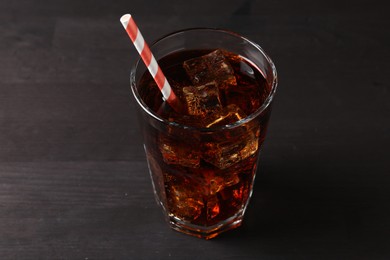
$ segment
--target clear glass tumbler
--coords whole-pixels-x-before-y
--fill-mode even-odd
[[[150,48],[157,60],[177,52],[185,50],[208,50],[221,49],[238,55],[244,59],[263,76],[265,84],[262,98],[259,102],[259,107],[252,113],[234,123],[207,128],[190,126],[182,122],[169,120],[160,115],[150,104],[144,100],[145,94],[150,91],[150,86],[143,84],[142,77],[147,73],[147,69],[141,60],[137,61],[131,71],[131,89],[137,104],[138,116],[144,139],[144,147],[157,203],[162,207],[165,216],[172,228],[184,233],[207,239],[213,238],[224,231],[240,226],[251,195],[259,157],[259,152],[264,140],[271,109],[271,105],[277,85],[277,75],[275,67],[269,56],[255,43],[235,33],[224,30],[223,29],[188,29],[170,34],[156,41]]]

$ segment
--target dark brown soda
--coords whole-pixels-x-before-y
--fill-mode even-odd
[[[235,128],[212,132],[199,131],[191,129],[168,127],[162,130],[149,126],[144,130],[146,147],[150,147],[146,152],[158,200],[162,205],[171,221],[180,221],[197,226],[210,227],[243,213],[246,206],[251,192],[256,169],[258,153],[265,136],[270,111],[267,109],[254,120]],[[237,55],[224,51],[225,56],[232,67],[238,84],[221,91],[221,100],[224,107],[233,104],[237,106],[248,116],[255,112],[263,103],[269,94],[270,85],[264,77],[262,72],[248,61]],[[178,113],[165,104],[160,91],[147,71],[140,80],[140,94],[142,99],[148,107],[161,116],[171,121],[176,121],[186,125],[202,128],[202,118],[187,115],[185,110]],[[159,65],[170,83],[177,96],[181,99],[183,87],[192,85],[183,67],[184,61],[207,54],[214,50],[187,50],[173,53],[159,60]],[[224,145],[229,149],[237,146],[240,154],[244,154],[242,160],[227,163],[221,167],[206,159],[214,154],[224,154]],[[164,154],[164,149],[168,150],[171,154]],[[241,140],[248,140],[249,146]],[[250,155],[244,153],[249,149]]]
[[[259,108],[269,94],[270,86],[265,79],[261,71],[250,63],[250,62],[235,54],[225,51],[224,54],[232,67],[237,80],[237,86],[226,90],[221,96],[223,105],[234,104],[238,105],[248,116]],[[204,55],[214,50],[187,50],[185,51],[176,52],[162,58],[158,62],[168,81],[177,95],[181,98],[181,89],[186,86],[191,86],[192,84],[183,67],[183,62],[190,59]],[[162,108],[163,101],[161,92],[148,71],[142,77],[140,83],[143,87],[140,91],[141,97],[148,107],[157,112]],[[169,105],[164,107],[169,109]]]

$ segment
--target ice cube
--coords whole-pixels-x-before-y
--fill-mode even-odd
[[[189,115],[201,116],[205,116],[205,115],[214,113],[216,111],[221,110],[222,107],[219,95],[219,90],[215,82],[215,81],[199,86],[191,86],[183,88],[183,93],[186,103]]]
[[[251,128],[246,125],[242,125],[233,130],[227,132],[229,137],[222,134],[215,136],[214,140],[202,143],[202,157],[205,161],[214,165],[221,169],[224,169],[238,162],[247,158],[255,153],[258,149],[258,128]],[[232,103],[219,112],[214,114],[205,120],[210,120],[206,123],[206,127],[220,126],[233,123],[246,117],[245,113],[237,106]]]
[[[162,155],[164,162],[168,164],[180,165],[186,167],[194,168],[198,168],[200,164],[200,152],[196,149],[194,149],[194,146],[190,144],[183,141],[179,141],[169,137],[165,135],[159,135],[159,149]]]
[[[240,135],[230,139],[222,140],[216,140],[208,142],[203,143],[202,152],[201,157],[207,162],[221,169],[225,169],[229,167],[234,164],[246,159],[257,152],[258,148],[259,139],[257,133],[248,128],[247,130],[245,126],[242,126],[240,130],[242,130]]]
[[[224,88],[230,85],[235,85],[237,84],[233,69],[229,62],[223,54],[221,50],[218,49],[206,55],[188,60],[183,63],[183,66],[187,74],[194,85],[203,85],[210,82],[216,80],[219,88]]]
[[[191,221],[197,219],[200,215],[204,206],[202,195],[196,188],[197,186],[185,180],[181,181],[174,180],[166,183],[167,191],[168,204],[171,212],[177,217],[187,220]]]
[[[238,183],[239,183],[240,180],[236,172],[236,171],[232,172],[227,172],[218,176],[216,176],[209,181],[209,193],[210,195],[214,195],[222,190],[227,187],[229,187]]]
[[[223,177],[224,181],[224,187],[229,187],[235,185],[240,182],[240,177],[239,179],[237,172],[239,171],[231,171],[224,173]]]
[[[246,115],[239,107],[234,104],[231,104],[226,107],[222,109],[219,113],[214,113],[207,118],[205,120],[205,127],[208,128],[216,126],[221,126],[233,123],[242,119],[246,117]]]

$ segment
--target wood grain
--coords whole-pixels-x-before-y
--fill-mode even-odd
[[[349,5],[338,1],[211,1],[119,1],[11,1],[5,0],[0,3],[0,259],[390,259],[390,172],[388,160],[389,134],[389,39],[387,30],[390,22],[382,4],[359,0]],[[134,103],[129,88],[129,71],[137,55],[119,22],[120,15],[132,11],[146,39],[150,42],[171,31],[188,27],[221,27],[236,31],[259,43],[273,59],[277,67],[280,80],[266,143],[263,150],[254,193],[243,227],[225,234],[215,240],[205,241],[183,235],[169,229],[154,199],[138,129]]]

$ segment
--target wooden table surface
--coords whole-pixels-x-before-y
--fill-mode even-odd
[[[256,1],[248,0],[226,1],[141,1],[1,0],[0,8],[0,259],[303,259],[390,259],[389,84],[390,80],[389,17],[383,1]],[[218,27],[233,30],[259,43],[274,60],[280,79],[269,130],[255,184],[255,190],[242,227],[209,241],[187,236],[171,230],[164,221],[153,195],[129,86],[129,71],[137,55],[119,21],[120,16],[128,11],[133,14],[148,43],[173,30],[191,27]]]

